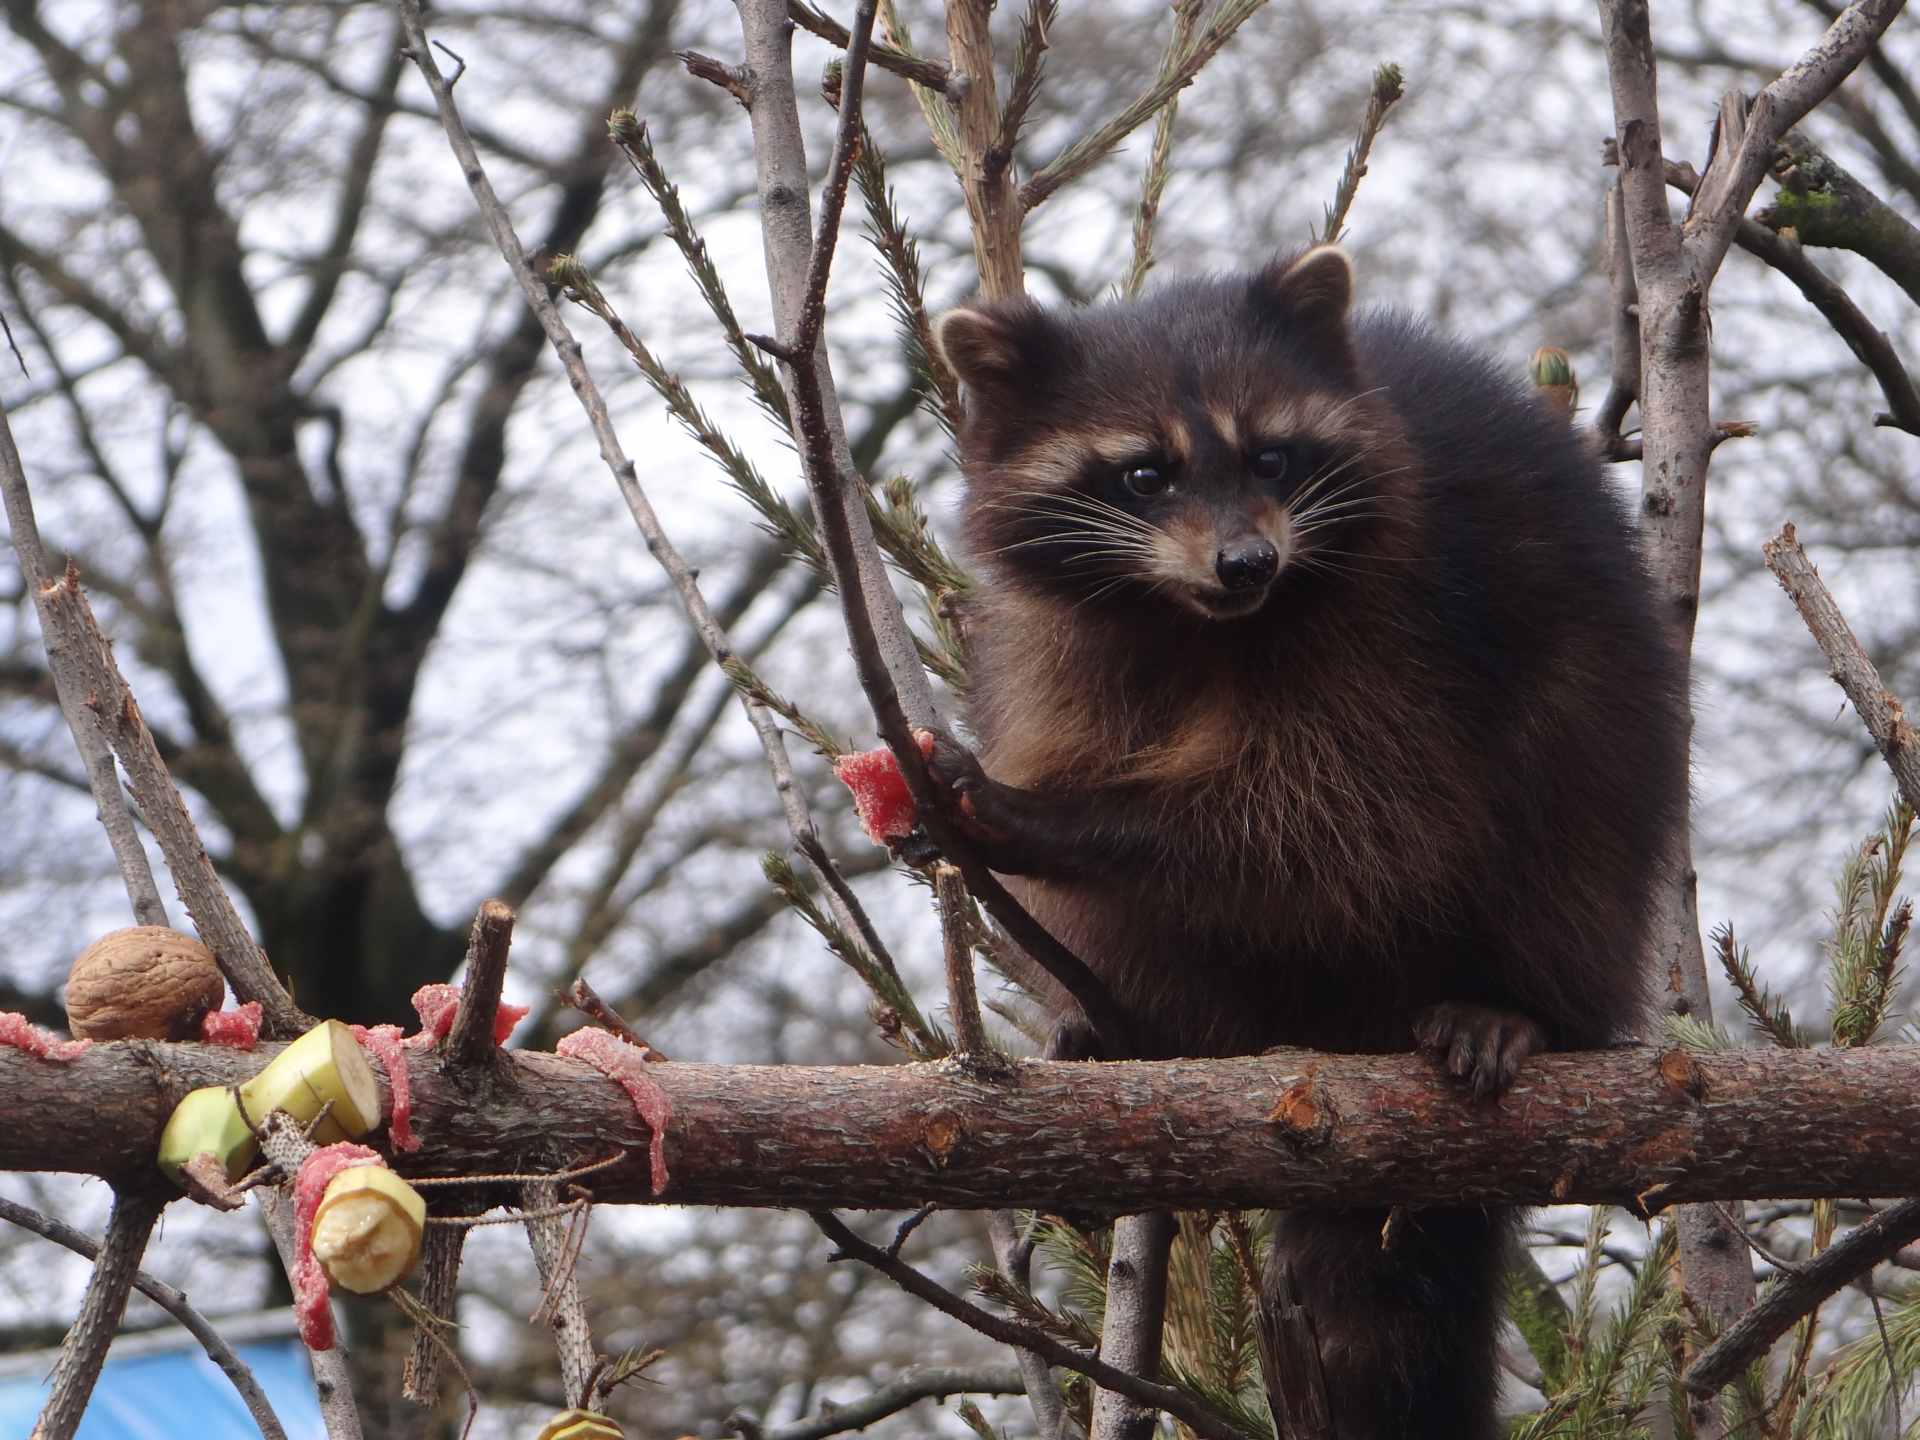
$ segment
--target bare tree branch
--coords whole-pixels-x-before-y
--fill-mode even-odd
[[[959,1297],[880,1248],[864,1242],[829,1212],[814,1212],[814,1220],[845,1257],[858,1260],[886,1274],[909,1293],[990,1338],[1037,1353],[1050,1362],[1086,1374],[1103,1388],[1121,1393],[1147,1407],[1165,1410],[1206,1440],[1249,1440],[1243,1433],[1177,1389],[1131,1375],[1102,1359],[1059,1341],[1041,1331],[983,1309]]]
[[[155,1197],[149,1177],[146,1190],[116,1190],[111,1217],[77,1317],[67,1335],[51,1380],[50,1393],[32,1432],[32,1440],[72,1440],[90,1398],[139,1272],[139,1263],[166,1201]]]
[[[254,1374],[220,1335],[216,1327],[190,1304],[185,1293],[142,1271],[135,1271],[132,1286],[167,1312],[198,1342],[210,1360],[228,1377],[265,1440],[286,1440],[286,1434]],[[100,1256],[100,1245],[65,1223],[0,1197],[0,1217],[66,1248],[91,1261]]]
[[[57,652],[61,643],[45,612],[49,564],[40,539],[24,468],[4,411],[0,409],[0,491],[21,573],[42,615],[43,638],[49,652],[49,665],[61,709],[84,765],[99,818],[113,852],[136,919],[140,924],[166,926],[168,917],[118,779],[110,747],[98,723],[86,709],[87,692],[80,688],[77,675]]]
[[[1888,764],[1907,804],[1920,810],[1920,743],[1899,699],[1887,688],[1797,539],[1795,528],[1790,522],[1763,547],[1766,563],[1794,604],[1829,663],[1830,674],[1842,688]]]
[[[757,1427],[757,1440],[816,1440],[864,1429],[923,1400],[961,1394],[1013,1395],[1022,1393],[1022,1376],[1016,1368],[1005,1366],[956,1367],[913,1366],[861,1398],[824,1405],[818,1415],[785,1425]]]
[[[1920,1199],[1905,1199],[1857,1227],[1816,1256],[1784,1272],[1746,1313],[1688,1366],[1681,1378],[1686,1389],[1696,1396],[1710,1397],[1732,1382],[1750,1366],[1762,1359],[1776,1340],[1835,1293],[1880,1264],[1895,1258],[1904,1246],[1920,1236]]]

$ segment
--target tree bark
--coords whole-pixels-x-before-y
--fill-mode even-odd
[[[414,1125],[425,1146],[394,1161],[404,1174],[458,1175],[516,1171],[534,1154],[588,1161],[625,1148],[629,1157],[589,1181],[602,1202],[876,1208],[1023,1206],[1116,1214],[1155,1208],[1579,1202],[1658,1208],[1681,1201],[1734,1198],[1920,1194],[1920,1045],[1849,1050],[1616,1051],[1535,1056],[1503,1099],[1475,1104],[1418,1055],[1336,1056],[1297,1051],[1226,1060],[1131,1063],[1019,1062],[1005,1081],[982,1079],[941,1063],[870,1067],[743,1066],[672,1062],[648,1067],[673,1106],[664,1152],[671,1180],[658,1198],[650,1194],[645,1128],[616,1084],[585,1065],[544,1053],[514,1052],[485,1087],[447,1076],[437,1052],[413,1056]],[[150,1163],[171,1105],[191,1087],[237,1082],[263,1066],[274,1045],[249,1055],[208,1045],[113,1041],[63,1065],[0,1049],[0,1169],[123,1174]]]

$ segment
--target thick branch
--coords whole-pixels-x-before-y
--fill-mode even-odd
[[[985,1079],[944,1063],[857,1067],[729,1066],[678,1061],[648,1070],[672,1102],[664,1204],[912,1209],[930,1200],[952,1208],[1026,1207],[1081,1212],[1323,1205],[1605,1203],[1657,1207],[1700,1199],[1920,1194],[1920,1088],[1913,1085],[1920,1047],[1893,1044],[1852,1050],[1660,1052],[1647,1048],[1534,1057],[1501,1102],[1475,1105],[1419,1055],[1333,1056],[1300,1051],[1225,1060],[1130,1063],[1016,1062],[1006,1080]],[[589,1182],[599,1202],[650,1202],[645,1128],[618,1087],[584,1064],[541,1053],[512,1052],[484,1107],[434,1052],[413,1058],[414,1124],[425,1146],[394,1161],[407,1174],[474,1175],[517,1169],[529,1152],[593,1161],[622,1146],[630,1155]],[[205,1045],[107,1042],[62,1065],[0,1049],[0,1170],[124,1172],[150,1163],[170,1107],[191,1087],[235,1082],[255,1072],[277,1047],[248,1055]]]
[[[1890,409],[1875,421],[1920,435],[1920,393],[1888,336],[1869,319],[1842,286],[1809,260],[1800,244],[1754,220],[1741,219],[1734,235],[1738,244],[1793,283],[1876,378]],[[1693,167],[1668,160],[1665,167],[1668,185],[1690,195],[1699,183]]]
[[[1776,171],[1781,187],[1770,205],[1754,217],[1758,224],[1776,232],[1792,230],[1803,245],[1849,249],[1861,255],[1899,285],[1915,303],[1920,306],[1920,229],[1886,203],[1805,136],[1797,131],[1789,133],[1781,143]]]
[[[1878,39],[1904,7],[1904,0],[1857,0],[1843,11],[1814,46],[1753,98],[1741,136],[1722,136],[1722,144],[1709,166],[1686,224],[1683,244],[1695,276],[1709,284],[1732,240],[1734,228],[1771,164],[1775,148],[1787,131],[1837,88],[1872,51]]]
[[[1155,1211],[1121,1218],[1114,1227],[1113,1249],[1108,1269],[1106,1310],[1102,1327],[1101,1358],[1131,1374],[1158,1374],[1167,1295],[1167,1270],[1178,1224],[1169,1212]],[[1150,1440],[1157,1428],[1159,1415],[1153,1408],[1108,1389],[1097,1390],[1093,1403],[1091,1440]]]

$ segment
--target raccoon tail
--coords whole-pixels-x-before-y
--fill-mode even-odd
[[[1274,1215],[1274,1242],[1263,1275],[1262,1358],[1276,1427],[1282,1440],[1489,1440],[1495,1435],[1496,1345],[1504,1269],[1519,1211],[1437,1208],[1402,1212],[1388,1229],[1386,1211],[1279,1212]]]

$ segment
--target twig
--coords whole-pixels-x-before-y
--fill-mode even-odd
[[[286,1434],[251,1369],[242,1361],[212,1323],[190,1304],[185,1293],[139,1269],[134,1272],[133,1286],[173,1317],[200,1345],[211,1361],[228,1377],[265,1440],[286,1440]],[[0,1217],[91,1260],[98,1259],[100,1245],[64,1222],[0,1197]]]
[[[96,718],[127,777],[129,787],[168,864],[176,888],[205,943],[210,947],[239,1000],[262,1003],[265,1033],[284,1039],[304,1032],[314,1021],[291,1000],[228,898],[194,824],[90,609],[71,563],[62,579],[40,585],[37,594],[50,645],[61,648],[77,689]]]
[[[1396,64],[1384,64],[1375,71],[1366,109],[1353,147],[1348,153],[1333,203],[1327,210],[1319,238],[1322,243],[1338,243],[1360,181],[1365,175],[1372,146],[1391,108],[1404,94],[1404,77]]]
[[[1096,1356],[1066,1344],[1041,1331],[976,1306],[879,1248],[860,1239],[832,1213],[812,1212],[813,1221],[838,1248],[840,1258],[855,1259],[885,1274],[903,1289],[989,1338],[1035,1352],[1050,1363],[1083,1373],[1099,1385],[1171,1415],[1208,1440],[1250,1440],[1245,1434],[1181,1390],[1131,1375]]]
[[[979,1009],[973,966],[972,907],[959,869],[942,861],[934,868],[934,885],[942,933],[950,1018],[954,1030],[956,1050],[960,1056],[986,1057],[992,1050]]]
[[[502,992],[516,913],[501,901],[490,899],[481,904],[472,925],[465,960],[465,983],[446,1042],[449,1063],[454,1069],[479,1067],[489,1061],[497,1049],[492,1031]]]
[[[1819,1255],[1784,1272],[1758,1301],[1688,1367],[1682,1377],[1683,1386],[1695,1396],[1710,1397],[1739,1376],[1802,1317],[1816,1310],[1825,1300],[1877,1265],[1893,1258],[1907,1244],[1920,1237],[1920,1198],[1898,1202],[1850,1232]]]
[[[643,1058],[652,1061],[666,1061],[669,1057],[647,1042],[583,979],[576,979],[565,994],[564,1001],[620,1038],[629,1045],[641,1051]]]
[[[1917,738],[1900,700],[1887,689],[1796,537],[1795,527],[1790,523],[1763,546],[1764,560],[1791,599],[1829,663],[1830,673],[1846,694],[1894,774],[1900,793],[1909,806],[1920,810],[1920,752],[1916,751]]]
[[[1121,285],[1121,294],[1128,299],[1138,296],[1154,263],[1153,236],[1160,202],[1169,173],[1169,161],[1179,105],[1179,91],[1170,94],[1158,112],[1132,231],[1132,256],[1127,275]],[[1189,48],[1204,5],[1204,0],[1179,0],[1173,7],[1173,32],[1161,63],[1161,76],[1169,75]]]
[[[1029,0],[1021,25],[1014,52],[1012,80],[992,146],[993,152],[1010,157],[1035,99],[1038,95],[1045,73],[1045,55],[1050,46],[1050,31],[1058,10],[1058,0]]]
[[[116,1190],[111,1215],[79,1312],[64,1341],[52,1376],[50,1393],[32,1432],[32,1440],[72,1440],[88,1403],[139,1273],[139,1263],[166,1201],[150,1191]]]
[[[1266,0],[1224,0],[1199,38],[1171,71],[1161,74],[1145,92],[1105,124],[1077,140],[1039,170],[1019,189],[1020,210],[1030,213],[1064,185],[1080,177],[1113,150],[1130,133],[1158,111],[1167,99],[1188,85],[1243,24],[1264,5]]]
[[[651,553],[666,572],[687,615],[712,658],[723,668],[737,654],[709,608],[692,570],[666,534],[614,430],[603,396],[587,370],[580,348],[549,296],[545,282],[534,274],[509,219],[483,168],[448,86],[430,57],[417,0],[394,0],[409,40],[409,52],[434,94],[442,125],[488,229],[553,347],[593,429],[601,453]],[[823,854],[804,794],[795,781],[780,729],[765,707],[744,696],[741,700],[764,753],[791,834],[804,853]],[[849,933],[873,933],[844,879],[828,864],[820,875],[837,919]],[[874,961],[891,965],[882,950]],[[885,585],[884,565],[878,583]]]
[[[892,45],[877,42],[871,50],[871,63],[936,92],[945,93],[951,74],[948,65]],[[848,46],[850,35],[848,30],[816,7],[801,0],[790,0],[789,13],[793,20],[811,33],[844,50]]]
[[[89,786],[138,924],[166,926],[169,920],[116,773],[111,750],[98,725],[86,714],[84,695],[59,650],[60,643],[42,615],[42,629],[59,704],[88,776]],[[20,570],[38,608],[51,566],[39,534],[23,464],[4,411],[0,408],[0,492]]]
[[[1099,1353],[1102,1359],[1133,1375],[1153,1375],[1160,1372],[1169,1258],[1178,1227],[1171,1212],[1157,1211],[1122,1217],[1115,1222],[1108,1269],[1106,1303]],[[1095,1392],[1090,1440],[1151,1440],[1157,1425],[1158,1411],[1103,1387]]]
[[[674,52],[690,75],[708,82],[726,91],[745,109],[751,106],[751,89],[747,75],[740,67],[732,66],[702,52],[689,49]]]
[[[933,1202],[921,1206],[899,1224],[886,1252],[889,1256],[897,1258],[900,1254],[906,1241],[921,1224],[939,1210],[939,1206]]]
[[[1021,1347],[1015,1353],[1035,1422],[1038,1440],[1062,1440],[1065,1435],[1065,1407],[1060,1389],[1044,1356]],[[988,1232],[997,1270],[1006,1282],[1030,1293],[1030,1273],[1034,1242],[1030,1227],[1023,1235],[1016,1212],[1002,1209],[988,1213]]]
[[[728,1421],[743,1435],[765,1440],[816,1440],[864,1429],[923,1400],[961,1394],[1014,1395],[1022,1392],[1022,1374],[1011,1366],[951,1367],[913,1366],[859,1399],[822,1404],[818,1415],[780,1426],[748,1425],[746,1416],[737,1415]]]
[[[564,1223],[555,1210],[560,1209],[561,1189],[556,1181],[544,1179],[527,1183],[522,1189],[527,1236],[546,1292],[539,1311],[553,1332],[560,1365],[563,1394],[568,1405],[590,1407],[589,1386],[597,1360],[591,1331],[576,1274],[576,1262],[590,1208],[582,1204],[573,1224]]]
[[[338,1345],[323,1351],[309,1352],[315,1390],[328,1440],[363,1440],[361,1424],[352,1388],[352,1378],[345,1353]],[[269,1233],[290,1282],[298,1262],[298,1247],[295,1234],[295,1206],[290,1192],[269,1186],[255,1191]]]

